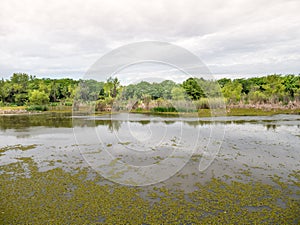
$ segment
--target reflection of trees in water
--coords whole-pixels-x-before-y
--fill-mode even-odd
[[[94,120],[92,116],[91,119],[79,118],[72,118],[70,113],[42,113],[44,114],[28,115],[0,116],[0,130],[15,129],[21,129],[38,126],[47,127],[53,127],[72,128],[73,126],[84,127],[107,126],[110,131],[114,130],[118,131],[124,121],[120,120],[113,120],[109,119],[101,120]],[[238,125],[247,124],[256,124],[260,122],[256,121],[248,121],[244,120],[228,121],[204,121],[196,120],[194,121],[183,121],[184,124],[194,127],[201,126],[213,123],[216,124],[234,124]],[[153,123],[165,123],[167,126],[179,121],[175,117],[174,120],[154,120],[148,119],[144,120],[130,121],[130,123],[136,123],[140,124],[144,126]],[[262,126],[265,126],[267,130],[274,130],[279,126],[275,124],[266,123]],[[297,128],[300,128],[300,125],[297,125]]]
[[[200,125],[201,126],[206,125],[204,124],[209,124],[212,122],[208,121],[184,121],[184,124],[191,126],[195,128]]]
[[[268,129],[267,130],[273,129],[271,130],[276,130],[277,126],[276,124],[267,124],[264,126]]]
[[[137,122],[143,125],[151,124],[149,123],[152,121],[148,120],[144,120],[146,121],[139,121]]]
[[[112,133],[114,130],[117,131],[120,129],[122,122],[122,121],[115,120],[111,120],[109,121],[108,122],[108,128]]]
[[[36,126],[53,127],[65,127],[69,128],[72,127],[72,120],[71,115],[69,112],[68,114],[62,113],[45,113],[47,114],[42,113],[44,114],[28,115],[24,115],[4,116],[0,116],[0,129],[4,130],[9,129],[22,129]]]
[[[110,131],[113,132],[114,130],[118,131],[120,129],[122,122],[123,121],[115,120],[95,120],[94,123],[94,125],[99,126],[107,126]]]
[[[118,131],[120,129],[122,122],[123,121],[115,120],[90,120],[82,119],[78,118],[80,119],[74,119],[73,125],[76,127],[88,127],[103,126],[107,126],[110,131],[112,132],[114,130]]]
[[[169,124],[173,124],[177,121],[164,121],[164,123],[168,125]]]

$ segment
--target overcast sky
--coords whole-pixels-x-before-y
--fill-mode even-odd
[[[227,0],[164,1],[160,0],[142,1],[102,1],[96,0],[74,1],[56,0],[38,1],[0,0],[0,77],[8,78],[15,72],[23,72],[42,77],[63,77],[82,78],[89,67],[103,55],[114,49],[123,45],[138,41],[152,40],[169,42],[185,48],[198,56],[213,74],[236,76],[263,75],[273,73],[285,74],[289,73],[300,74],[300,0]]]

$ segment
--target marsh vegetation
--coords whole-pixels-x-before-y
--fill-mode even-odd
[[[15,73],[8,80],[0,79],[0,107],[24,106],[24,109],[31,111],[44,111],[51,110],[66,106],[72,106],[76,111],[83,103],[93,107],[95,111],[127,110],[159,112],[196,112],[202,109],[211,109],[217,107],[237,108],[250,109],[260,109],[264,111],[284,110],[288,111],[299,110],[300,106],[300,76],[291,74],[283,76],[275,74],[262,77],[257,77],[245,79],[230,79],[224,78],[217,80],[206,80],[202,78],[191,77],[178,84],[171,80],[166,80],[159,82],[152,82],[142,81],[136,84],[122,85],[120,80],[116,77],[111,77],[104,81],[98,81],[90,79],[80,80],[75,80],[67,78],[61,79],[37,78],[33,76],[22,73]]]
[[[299,133],[300,119],[298,115],[220,117],[213,122],[210,118],[176,117],[145,115],[138,114],[128,120],[121,115],[114,115],[113,120],[107,115],[102,115],[91,118],[85,116],[73,118],[71,114],[48,113],[50,114],[2,116],[0,123],[1,146],[0,153],[0,224],[35,224],[40,223],[63,224],[67,223],[76,224],[161,224],[167,222],[173,224],[223,223],[230,224],[298,224],[300,220],[300,157],[299,150],[300,142]],[[150,128],[153,132],[158,127],[166,127],[170,133],[168,145],[172,147],[180,146],[180,138],[177,134],[176,128],[183,126],[187,133],[199,129],[201,133],[199,147],[184,168],[169,179],[149,186],[139,187],[121,185],[106,179],[94,170],[84,159],[83,155],[86,149],[95,149],[103,146],[110,150],[112,154],[125,162],[136,163],[159,163],[169,154],[147,155],[136,158],[125,150],[139,144],[134,137],[116,141],[109,135],[122,133],[128,126],[132,127],[140,139],[147,136]],[[226,126],[225,138],[220,150],[211,166],[203,172],[198,171],[199,162],[205,155],[204,150],[212,123],[218,126]],[[73,132],[74,128],[82,131],[83,139],[88,139],[89,130],[96,130],[101,134],[105,133],[109,138],[104,138],[104,145],[100,145],[98,140],[94,143],[80,146],[75,142]],[[150,147],[145,144],[144,148]]]

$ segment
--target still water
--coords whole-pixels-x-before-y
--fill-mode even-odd
[[[79,116],[73,117],[69,114],[47,113],[49,114],[0,116],[0,166],[20,161],[24,157],[29,157],[37,163],[40,171],[46,171],[57,167],[61,167],[69,171],[79,167],[90,167],[110,180],[122,183],[127,183],[122,179],[113,179],[113,172],[110,178],[106,169],[100,169],[103,164],[110,165],[117,159],[124,164],[141,168],[162,162],[167,158],[177,158],[171,164],[176,167],[171,171],[161,172],[160,178],[149,176],[140,182],[143,184],[150,184],[164,181],[164,185],[172,185],[179,182],[186,192],[193,188],[193,183],[206,181],[214,177],[228,176],[246,181],[250,176],[241,175],[240,171],[251,171],[251,179],[256,179],[268,183],[271,175],[276,174],[285,179],[290,172],[300,170],[300,115],[294,115],[217,117],[212,122],[211,118],[191,118],[163,117],[139,114],[126,114],[104,115],[89,117]],[[104,150],[109,153],[111,158],[104,157],[100,158],[99,153]],[[134,176],[134,170],[121,176]],[[199,166],[201,162],[204,169],[199,172]],[[207,162],[201,159],[210,158]]]

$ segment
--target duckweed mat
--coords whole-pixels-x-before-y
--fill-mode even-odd
[[[30,158],[22,158],[22,161],[0,167],[0,224],[300,224],[300,171],[293,171],[284,182],[280,176],[272,176],[272,185],[253,180],[246,182],[241,182],[227,178],[213,178],[205,183],[194,183],[194,191],[186,192],[175,185],[172,189],[164,187],[164,185],[156,185],[145,187],[132,187],[119,185],[106,181],[99,175],[85,168],[67,172],[61,168],[52,169],[44,172],[40,172],[36,163]]]

